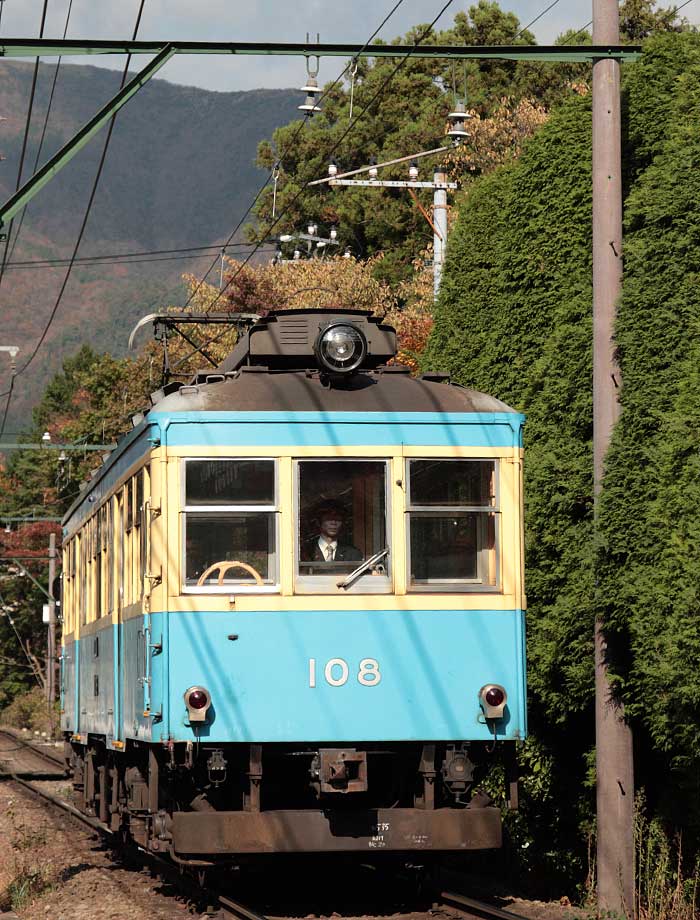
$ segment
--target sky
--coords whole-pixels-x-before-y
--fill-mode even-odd
[[[322,42],[364,43],[392,8],[395,0],[264,0],[146,0],[138,39],[179,39],[219,41],[305,41],[306,33],[319,34]],[[157,76],[175,83],[222,91],[302,86],[305,76],[303,57],[255,57],[191,56],[177,55]],[[132,35],[139,0],[73,0],[68,38],[127,39]],[[582,28],[591,18],[591,0],[560,0],[531,28],[540,44],[550,43],[567,28]],[[0,37],[38,37],[43,0],[0,0],[3,7]],[[405,0],[378,36],[388,40],[405,33],[412,25],[430,22],[444,4],[444,0]],[[501,0],[501,7],[515,13],[524,27],[547,8],[553,0]],[[44,36],[58,39],[63,33],[69,0],[50,0]],[[319,84],[335,79],[344,64],[337,58],[327,58],[320,63]],[[73,63],[88,63],[121,70],[124,58],[94,56],[68,59]],[[471,5],[463,0],[456,0],[438,22],[438,27],[448,28],[456,12]],[[682,11],[692,23],[700,23],[700,0],[694,0]]]

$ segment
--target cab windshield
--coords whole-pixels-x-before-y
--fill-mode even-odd
[[[361,591],[386,590],[389,583],[390,554],[387,521],[387,462],[383,460],[311,460],[298,462],[297,585],[299,589],[321,587],[334,592],[354,589]],[[367,567],[349,584],[348,577],[365,563]]]

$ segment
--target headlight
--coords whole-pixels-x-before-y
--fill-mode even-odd
[[[344,323],[330,325],[320,333],[315,345],[315,351],[318,361],[325,369],[334,373],[348,373],[357,369],[362,363],[367,353],[367,341],[361,331],[353,325]]]

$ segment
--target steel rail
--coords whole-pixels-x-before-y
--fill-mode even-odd
[[[17,735],[6,729],[0,729],[0,737],[10,740],[20,746],[16,749],[25,748],[29,750],[33,753],[54,765],[64,766],[64,762],[62,758],[47,751],[39,747],[29,740]],[[4,752],[0,748],[0,756]]]
[[[67,56],[115,54],[158,54],[167,46],[175,54],[215,54],[269,56],[278,55],[314,57],[385,58],[403,57],[410,52],[413,58],[476,59],[536,60],[567,62],[591,62],[602,57],[634,62],[641,54],[641,45],[585,45],[571,46],[549,45],[421,45],[420,49],[405,45],[392,44],[360,45],[340,43],[215,42],[168,40],[131,40],[4,38],[0,43],[0,56],[8,57]]]
[[[66,778],[52,774],[32,774],[7,770],[0,767],[0,781],[4,779],[18,784],[60,810],[65,812],[91,829],[109,839],[118,839],[119,835],[98,819],[85,814],[71,804],[47,791],[29,780],[50,780]],[[143,858],[153,866],[158,864],[181,891],[182,895],[195,901],[207,897],[207,893],[194,885],[192,879],[181,875],[177,865],[162,856],[137,847]],[[233,918],[240,920],[268,920],[264,916],[217,892],[211,892],[208,896],[220,909],[219,914],[222,920]],[[50,758],[45,752],[37,750],[34,746],[6,731],[0,729],[0,735],[20,742],[34,752]]]
[[[528,920],[523,916],[497,907],[484,902],[455,893],[447,891],[443,891],[440,895],[441,899],[450,904],[471,912],[476,913],[495,920]]]
[[[66,812],[92,829],[108,837],[115,837],[114,832],[96,818],[86,815],[69,803],[53,795],[47,791],[23,778],[24,774],[20,774],[0,768],[0,774],[10,780],[19,784],[34,794],[47,801],[52,805]]]
[[[265,916],[257,913],[253,911],[241,904],[223,895],[216,895],[217,900],[222,909],[225,917],[234,917],[240,920],[268,920]]]

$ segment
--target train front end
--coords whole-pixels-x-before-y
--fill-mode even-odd
[[[152,660],[151,706],[160,708],[160,720],[148,726],[151,742],[159,742],[161,796],[172,817],[164,842],[185,860],[264,852],[459,850],[498,847],[501,839],[500,812],[483,790],[498,749],[512,748],[526,733],[521,488],[521,416],[489,397],[433,380],[417,380],[387,362],[395,350],[393,331],[362,314],[296,312],[273,315],[252,330],[219,379],[210,377],[167,397],[149,417],[156,424],[166,506],[154,529],[154,554],[162,562],[162,583],[152,596],[147,630],[159,652]]]
[[[416,378],[391,362],[396,350],[395,332],[365,312],[302,310],[273,313],[253,326],[221,368],[159,397],[133,438],[147,447],[147,484],[138,538],[136,602],[114,611],[114,719],[104,743],[104,809],[142,845],[197,868],[258,853],[462,851],[488,849],[501,845],[501,814],[492,771],[505,772],[508,803],[517,804],[515,746],[526,735],[526,709],[522,513],[522,416],[498,400],[435,377]],[[72,737],[89,746],[90,728]],[[115,558],[120,566],[131,558],[127,549]]]

